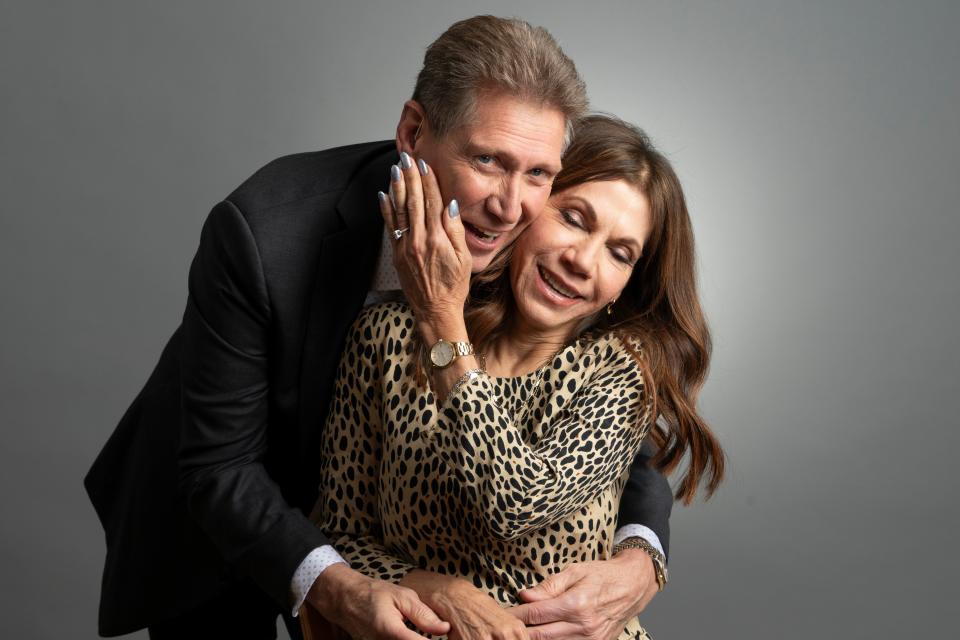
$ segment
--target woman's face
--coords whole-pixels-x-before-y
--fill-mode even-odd
[[[532,329],[570,336],[580,321],[603,308],[618,297],[628,281],[634,265],[639,259],[652,222],[648,198],[625,180],[588,182],[551,195],[545,210],[517,240],[510,263],[512,290],[520,316]]]

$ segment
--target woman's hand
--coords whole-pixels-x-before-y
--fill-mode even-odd
[[[406,575],[400,584],[416,591],[420,598],[450,625],[449,640],[528,640],[528,634],[523,623],[493,599],[464,579],[415,569]]]
[[[405,294],[420,325],[440,331],[462,324],[462,312],[469,290],[472,258],[464,239],[464,232],[457,203],[453,200],[445,209],[434,171],[422,160],[415,162],[408,154],[402,153],[400,165],[391,169],[390,197],[380,193],[380,207],[388,230],[404,230],[394,245],[394,262]],[[438,336],[450,340],[463,338],[459,336]],[[435,337],[424,335],[428,343]]]

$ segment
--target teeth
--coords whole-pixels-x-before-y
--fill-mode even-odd
[[[485,241],[492,241],[499,237],[499,234],[490,234],[485,232],[476,226],[467,224],[466,226],[477,236],[481,239]]]
[[[551,288],[565,297],[572,298],[578,298],[577,294],[566,289],[559,283],[550,277],[550,275],[545,270],[541,269],[540,270],[541,275]]]

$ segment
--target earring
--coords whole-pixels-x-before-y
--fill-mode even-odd
[[[612,315],[612,308],[613,304],[617,301],[614,299],[609,303],[608,304],[606,310],[607,311],[607,315]]]

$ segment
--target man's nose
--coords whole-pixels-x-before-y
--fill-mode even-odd
[[[514,226],[518,224],[522,216],[522,175],[511,175],[504,178],[499,187],[498,192],[492,195],[488,203],[488,210],[505,225]]]

